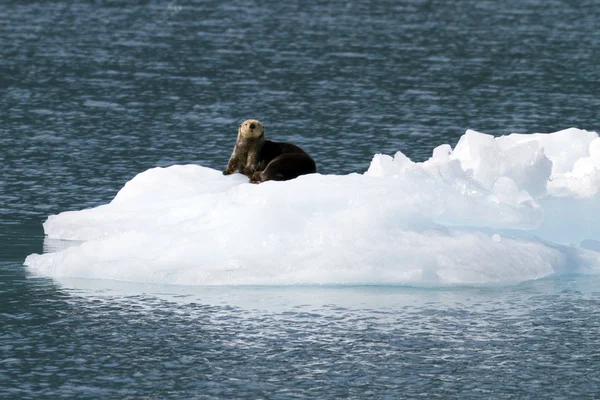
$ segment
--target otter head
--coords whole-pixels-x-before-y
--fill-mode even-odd
[[[253,140],[260,139],[264,138],[264,127],[260,121],[254,119],[250,119],[245,121],[240,125],[238,133],[238,140]]]

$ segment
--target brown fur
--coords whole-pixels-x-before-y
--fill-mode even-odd
[[[302,175],[316,172],[316,165],[313,159],[299,147],[292,144],[265,140],[264,135],[264,126],[257,120],[246,120],[240,126],[236,143],[227,167],[223,172],[224,176],[238,171],[250,178],[250,183],[258,183],[270,180],[290,180]]]

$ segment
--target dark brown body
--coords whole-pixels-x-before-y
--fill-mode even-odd
[[[283,181],[293,179],[299,176],[316,172],[316,165],[313,159],[299,147],[292,144],[265,140],[264,133],[264,126],[257,120],[251,119],[243,122],[239,127],[237,140],[232,154],[229,160],[227,168],[223,171],[224,176],[238,171],[247,176],[252,184],[271,180]]]
[[[258,183],[270,180],[282,181],[292,179],[305,174],[316,173],[316,165],[313,159],[299,147],[292,144],[265,140],[260,151],[257,152],[255,167],[255,171],[250,178],[251,183]]]

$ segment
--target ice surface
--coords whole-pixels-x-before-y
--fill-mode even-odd
[[[139,282],[193,285],[245,284],[478,284],[513,283],[558,274],[600,272],[600,255],[595,244],[600,242],[600,140],[597,134],[573,128],[550,134],[512,135],[495,138],[469,129],[453,149],[447,144],[434,149],[431,159],[417,164],[398,151],[394,156],[375,155],[367,172],[342,176],[313,174],[285,182],[268,182],[254,186],[242,175],[223,176],[220,171],[195,165],[183,165],[145,170],[125,185],[110,204],[87,210],[68,212],[49,217],[43,226],[55,252],[30,255],[25,262],[33,272],[47,276],[110,279]],[[56,239],[79,241],[57,250]]]

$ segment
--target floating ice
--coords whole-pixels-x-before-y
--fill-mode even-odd
[[[473,284],[512,283],[558,274],[600,272],[600,172],[600,140],[595,132],[571,129],[550,134],[512,135],[497,138],[468,130],[453,150],[448,144],[437,147],[429,160],[417,164],[399,152],[394,156],[376,155],[366,173],[343,175],[306,175],[291,181],[251,185],[242,175],[224,176],[219,171],[191,164],[146,170],[125,185],[110,204],[82,211],[66,212],[48,218],[44,225],[49,244],[54,239],[76,241],[68,248],[40,255],[32,254],[24,261],[34,273],[57,277],[78,277],[154,283],[197,285],[242,284]]]

